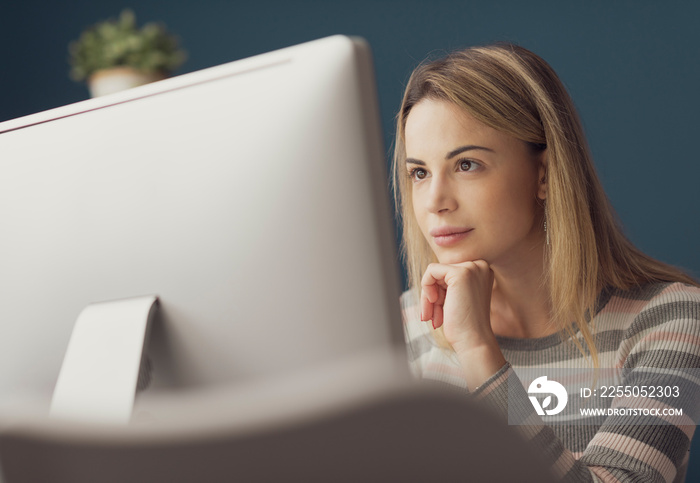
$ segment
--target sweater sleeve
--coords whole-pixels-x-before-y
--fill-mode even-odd
[[[620,349],[621,386],[634,386],[679,385],[680,397],[617,397],[612,400],[611,408],[682,409],[684,415],[668,417],[645,416],[644,420],[630,419],[630,415],[610,415],[605,419],[579,459],[567,449],[552,429],[535,410],[522,383],[508,362],[473,393],[474,397],[506,419],[517,413],[517,420],[525,422],[516,429],[549,460],[556,476],[566,482],[673,482],[686,459],[700,409],[700,401],[697,383],[700,364],[700,291],[675,284],[647,304],[627,330]]]

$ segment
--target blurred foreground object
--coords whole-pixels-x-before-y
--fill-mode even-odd
[[[151,401],[139,409],[143,417],[128,426],[79,425],[57,420],[16,420],[0,430],[0,457],[6,483],[49,481],[55,483],[108,482],[157,483],[235,481],[256,482],[455,482],[472,481],[553,483],[539,456],[514,431],[463,394],[437,386],[420,385],[407,381],[371,358],[358,358],[271,381],[235,387],[198,390],[188,394],[180,392]],[[372,364],[381,369],[369,376],[367,369]]]
[[[101,22],[85,30],[77,41],[71,42],[69,46],[71,70],[71,77],[77,81],[87,80],[91,96],[96,97],[163,79],[180,66],[185,58],[185,53],[179,47],[177,38],[166,31],[163,25],[149,23],[137,30],[135,16],[131,10],[124,10],[118,20],[109,20]]]

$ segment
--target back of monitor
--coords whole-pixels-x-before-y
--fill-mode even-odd
[[[374,350],[402,350],[397,262],[371,61],[365,43],[344,37],[332,37],[59,109],[0,124],[0,304],[0,391],[6,394],[39,393],[48,397],[53,389],[74,322],[87,304],[153,294],[161,299],[149,349],[155,387],[184,387],[234,383],[306,368],[337,358]]]

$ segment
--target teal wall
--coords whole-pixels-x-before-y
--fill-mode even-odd
[[[700,89],[700,1],[508,1],[320,0],[310,1],[138,0],[130,3],[114,0],[64,0],[5,2],[0,9],[0,121],[85,99],[87,88],[68,79],[67,46],[88,24],[115,15],[125,6],[133,7],[140,21],[160,20],[180,36],[190,58],[179,73],[192,71],[336,33],[360,35],[369,40],[374,50],[386,146],[391,146],[392,122],[408,73],[425,55],[459,47],[501,40],[515,41],[540,54],[558,71],[579,107],[604,186],[633,242],[653,256],[685,268],[700,277],[700,163],[698,159]],[[687,481],[700,477],[700,453]]]

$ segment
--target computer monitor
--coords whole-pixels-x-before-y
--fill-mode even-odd
[[[401,351],[404,345],[398,300],[400,287],[383,146],[369,49],[362,40],[334,36],[0,124],[0,392],[5,401],[25,397],[50,399],[76,318],[87,304],[151,294],[159,296],[160,307],[147,351],[152,365],[152,388],[184,388],[228,384],[279,376],[368,351]]]

